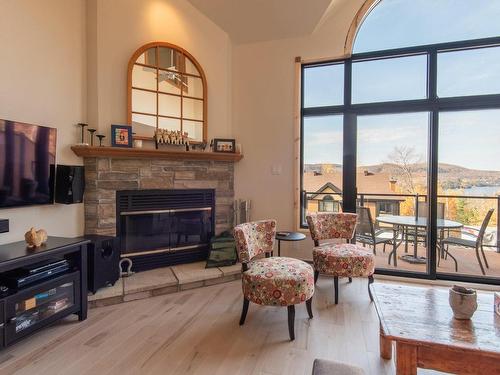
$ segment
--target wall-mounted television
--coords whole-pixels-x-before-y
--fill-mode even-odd
[[[56,129],[47,127],[0,119],[0,208],[9,208],[21,206],[51,204],[53,203],[56,153],[56,142],[57,134]]]

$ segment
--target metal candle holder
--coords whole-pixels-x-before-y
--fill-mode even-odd
[[[94,134],[96,131],[96,129],[90,128],[86,130],[90,133],[90,145],[93,146],[94,144]]]
[[[99,147],[102,147],[102,142],[105,137],[105,135],[99,134],[96,135],[96,136],[99,140]]]
[[[85,136],[83,135],[85,134],[84,131],[86,126],[87,128],[88,124],[84,123],[78,123],[77,125],[81,127],[81,143],[82,145],[86,145],[85,141],[84,140]]]

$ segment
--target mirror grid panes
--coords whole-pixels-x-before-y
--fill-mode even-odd
[[[155,129],[159,128],[174,131],[187,132],[190,139],[196,142],[203,142],[206,134],[206,86],[205,79],[196,62],[181,49],[161,42],[143,51],[135,61],[131,62],[129,81],[129,117],[135,132],[141,135],[153,135]]]

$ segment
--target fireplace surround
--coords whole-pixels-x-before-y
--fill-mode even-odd
[[[119,222],[122,215],[119,214],[118,199],[122,191],[181,190],[209,190],[213,192],[212,224],[215,235],[233,227],[234,179],[234,161],[204,160],[180,160],[150,157],[137,159],[107,156],[101,157],[84,157],[86,187],[84,199],[85,221],[85,234],[120,235]],[[150,268],[199,260],[206,258],[206,252],[198,252],[197,256],[188,259],[184,256],[191,250],[187,248],[185,252],[170,251],[168,260],[155,258],[155,254],[143,254],[140,259],[151,261],[146,266]],[[153,206],[147,210],[157,209]],[[160,244],[156,250],[161,250]],[[180,240],[186,241],[185,237]]]

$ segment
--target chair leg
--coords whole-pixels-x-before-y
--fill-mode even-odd
[[[485,271],[483,266],[481,260],[479,253],[479,251],[478,247],[476,247],[475,252],[476,252],[476,256],[481,270],[482,274],[485,275]]]
[[[350,277],[348,277],[348,282],[351,283],[352,283],[352,278]]]
[[[239,324],[240,326],[244,324],[248,310],[249,304],[249,300],[245,298],[244,297],[243,303],[243,307]]]
[[[489,267],[485,254],[483,246],[481,244],[481,251],[484,261],[486,268],[490,269],[489,268]]]
[[[374,242],[373,249],[373,254],[376,255],[376,245]]]
[[[312,308],[312,299],[313,297],[309,298],[311,299],[306,300],[306,308],[310,319],[314,318],[313,317]]]
[[[456,258],[450,253],[449,252],[448,250],[445,250],[446,257],[445,260],[446,260],[449,254],[450,258],[454,261],[455,267],[455,272],[458,272],[458,262]],[[438,266],[439,264],[439,259],[438,261]],[[481,267],[482,269],[482,266]]]
[[[319,276],[319,271],[314,271],[314,283],[315,285],[317,281]]]
[[[338,280],[339,280],[338,276],[335,276],[334,279],[334,286],[335,300],[335,304],[338,304],[339,291]]]
[[[373,298],[370,286],[374,281],[373,275],[370,275],[368,278],[368,291],[371,302],[373,302]]]
[[[386,244],[388,243],[384,242],[383,247],[383,253],[387,252],[386,251]]]
[[[291,305],[287,307],[288,313],[288,324],[290,340],[292,341],[295,339],[294,330],[295,310],[295,306],[293,305]]]

